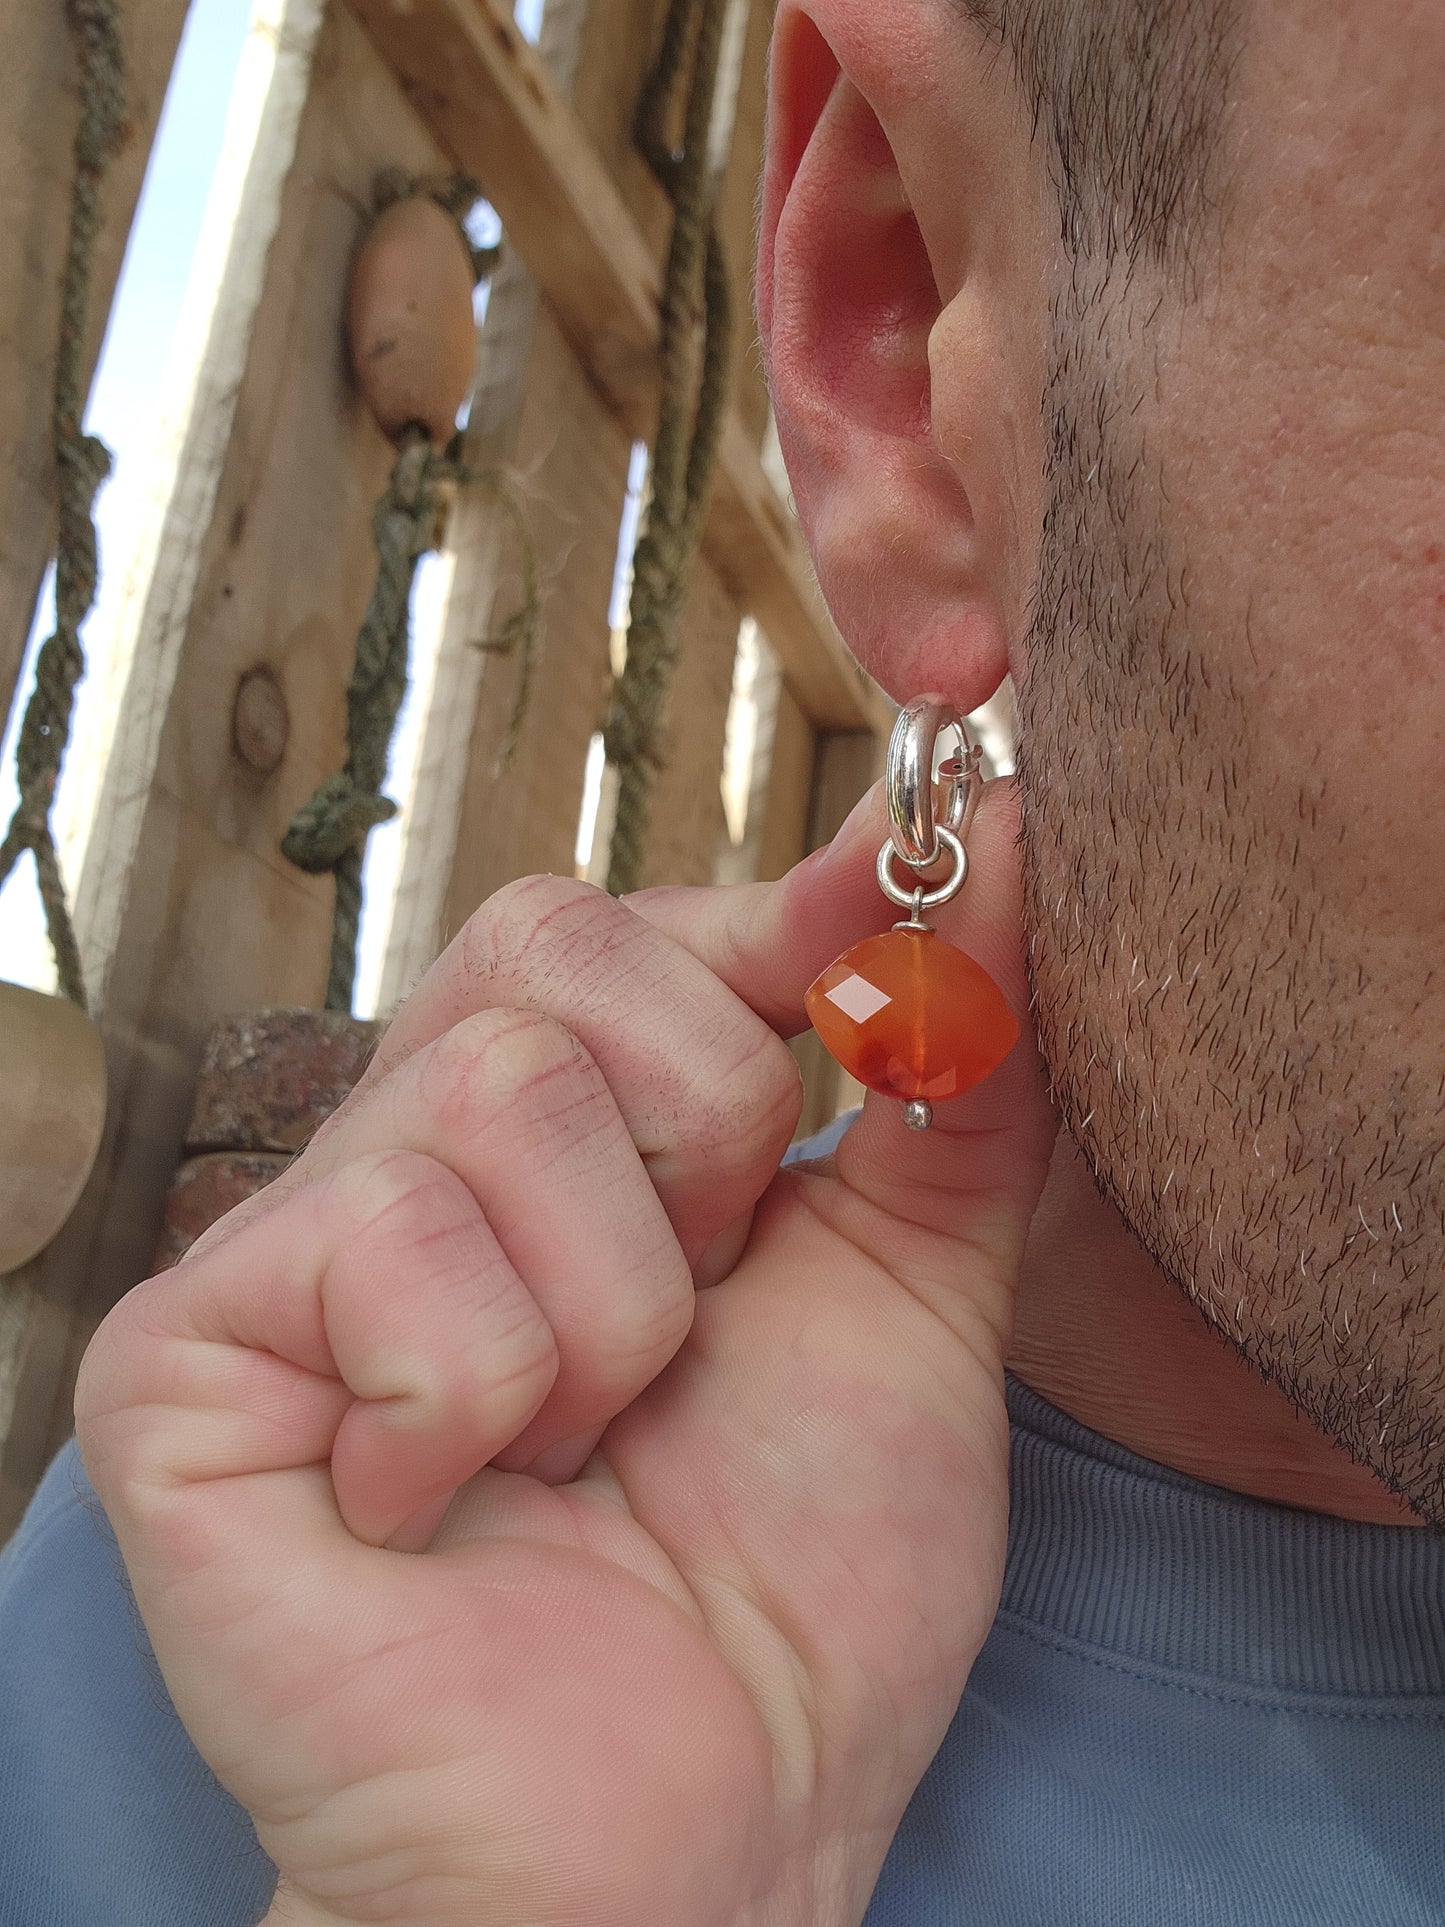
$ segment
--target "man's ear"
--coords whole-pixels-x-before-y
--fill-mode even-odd
[[[1039,176],[1006,66],[946,0],[781,0],[774,39],[757,279],[759,319],[783,454],[824,594],[845,639],[867,669],[899,700],[933,688],[967,712],[994,692],[1020,639],[1037,563],[1046,261]]]

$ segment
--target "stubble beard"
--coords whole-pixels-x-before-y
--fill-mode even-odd
[[[1139,370],[1152,299],[1080,268],[1055,310],[1052,369],[1044,400],[1047,491],[1039,586],[1019,696],[1026,928],[1038,1031],[1058,1107],[1102,1192],[1159,1267],[1256,1369],[1428,1520],[1445,1523],[1445,1087],[1411,1047],[1407,987],[1369,982],[1346,905],[1333,901],[1301,841],[1326,799],[1329,745],[1309,786],[1281,784],[1251,740],[1251,712],[1225,657],[1200,636],[1200,593],[1171,514],[1156,412]]]

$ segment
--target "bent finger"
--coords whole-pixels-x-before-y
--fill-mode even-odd
[[[318,1176],[396,1144],[445,1164],[466,1184],[504,1252],[546,1317],[558,1346],[559,1370],[544,1409],[504,1461],[509,1466],[609,1419],[631,1401],[673,1356],[691,1326],[694,1282],[678,1236],[641,1160],[613,1092],[591,1056],[567,1028],[529,1011],[489,1010],[460,1022],[335,1116],[305,1155],[296,1175]]]
[[[551,1331],[464,1184],[436,1161],[405,1150],[358,1158],[304,1190],[205,1259],[184,1262],[128,1295],[102,1325],[83,1361],[75,1399],[80,1454],[113,1522],[147,1619],[149,1591],[163,1611],[171,1588],[194,1573],[213,1586],[223,1568],[243,1594],[255,1578],[359,1540],[377,1547],[418,1509],[470,1478],[525,1427],[554,1382],[558,1359]]]

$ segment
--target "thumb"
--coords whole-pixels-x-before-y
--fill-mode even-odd
[[[933,1128],[920,1134],[905,1127],[899,1102],[870,1092],[861,1121],[839,1147],[838,1170],[852,1188],[910,1221],[956,1235],[1004,1234],[1008,1246],[1021,1239],[1043,1181],[1056,1127],[1034,1041],[1023,952],[1017,792],[1011,777],[987,784],[969,836],[969,877],[957,897],[930,915],[939,935],[975,959],[997,984],[1021,1026],[1021,1040],[996,1071],[963,1097],[936,1104]],[[770,1025],[786,1037],[806,1028],[804,994],[819,974],[853,943],[896,922],[902,914],[880,892],[874,866],[888,827],[881,783],[862,799],[833,840],[775,883],[715,889],[659,888],[628,897],[626,905],[696,955]]]
[[[878,852],[889,831],[880,782],[866,793],[829,844],[813,853],[777,882],[716,887],[658,887],[624,897],[627,908],[688,949],[774,1029],[788,1037],[808,1027],[803,998],[811,983],[850,945],[893,924],[906,914],[884,898],[875,876]],[[1012,778],[987,784],[970,833],[968,879],[956,898],[929,915],[940,935],[975,958],[996,982],[1021,1025],[1027,1025],[1028,990],[1022,955],[1017,799]]]

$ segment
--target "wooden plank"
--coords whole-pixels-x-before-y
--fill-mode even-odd
[[[425,740],[452,744],[448,795],[438,780],[430,803],[421,796],[403,854],[401,893],[382,986],[383,1005],[393,1003],[484,898],[520,873],[572,870],[588,745],[605,711],[610,672],[608,616],[631,446],[627,431],[606,406],[545,303],[532,324],[530,358],[504,406],[481,417],[477,461],[504,459],[516,477],[546,589],[529,710],[509,770],[497,769],[512,702],[515,669],[506,659],[481,658],[480,673],[448,718],[442,689],[430,705]],[[649,37],[632,32],[634,14],[603,3],[584,8],[575,60],[580,117],[587,134],[616,149],[652,50]],[[495,512],[480,504],[469,528],[458,523],[456,569],[442,642],[442,658],[468,648],[472,640],[495,629],[518,593],[510,541],[498,542]],[[556,0],[544,15],[543,57],[557,71],[546,34]]]
[[[809,848],[814,848],[831,839],[861,797],[884,773],[888,733],[852,732],[828,732],[819,739],[811,806]]]
[[[9,707],[41,580],[54,548],[54,509],[50,406],[73,172],[72,146],[78,109],[78,76],[61,6],[17,4],[0,7],[0,255],[0,362],[6,373],[0,388],[0,720]],[[189,0],[151,0],[119,10],[126,65],[128,139],[108,171],[103,193],[102,223],[93,258],[85,359],[87,380],[96,358]]]
[[[515,538],[491,493],[481,488],[462,491],[451,513],[443,555],[450,574],[430,680],[418,676],[415,699],[423,707],[413,793],[403,799],[398,867],[378,997],[378,1010],[391,1011],[439,952],[449,876],[463,822],[467,773],[482,698],[509,707],[515,665],[477,647],[504,621],[503,594],[520,591],[508,552]],[[537,292],[518,257],[508,250],[494,278],[481,344],[479,374],[466,441],[466,462],[479,472],[492,468],[515,474],[528,368],[537,337]],[[507,483],[519,495],[539,560],[555,567],[556,557],[544,556],[528,485]]]
[[[767,476],[742,422],[731,410],[722,433],[717,473],[701,547],[721,577],[770,638],[787,684],[817,727],[875,727],[888,712],[887,700],[849,655],[828,614],[794,520]]]
[[[491,711],[485,733],[488,755],[495,761],[515,686],[516,664],[478,649],[477,641],[497,631],[522,588],[515,567],[516,533],[492,492],[476,489],[463,492],[452,513],[444,554],[450,573],[430,680],[417,677],[416,697],[421,717],[416,777],[403,805],[397,877],[377,1001],[381,1011],[392,1010],[439,952],[459,840],[492,839],[495,826],[483,803],[467,807],[466,793],[481,702]],[[571,485],[571,477],[550,472],[539,489],[538,465],[546,463],[554,440],[560,389],[581,387],[587,411],[598,406],[593,391],[576,379],[572,354],[549,318],[538,324],[539,291],[515,248],[504,240],[502,260],[492,277],[465,440],[465,462],[477,472],[501,471],[518,497],[549,583],[562,569],[572,530],[552,524],[553,547],[544,553],[538,508]],[[570,92],[585,47],[590,68],[603,36],[596,25],[588,36],[589,0],[548,0],[538,50],[562,93]],[[589,711],[580,747],[571,745],[579,782],[593,720]],[[575,696],[596,689],[584,673]]]
[[[116,894],[82,883],[88,953],[98,959],[113,1104],[101,1160],[81,1205],[51,1250],[7,1287],[27,1296],[25,1326],[0,1372],[10,1382],[13,1420],[0,1465],[0,1535],[10,1528],[46,1459],[68,1432],[74,1372],[91,1331],[111,1302],[148,1270],[164,1189],[177,1157],[203,1037],[218,1015],[272,1003],[316,1003],[325,977],[332,897],[330,879],[302,876],[279,857],[278,841],[293,810],[341,755],[343,684],[374,569],[369,517],[392,454],[348,384],[340,329],[348,269],[376,172],[386,164],[434,172],[442,158],[349,14],[333,10],[322,30],[299,128],[276,129],[252,176],[261,205],[243,204],[236,223],[238,250],[257,221],[275,226],[264,272],[231,398],[202,382],[214,413],[192,426],[144,609],[116,771],[126,770],[145,795],[124,888]],[[231,748],[231,704],[240,675],[261,665],[277,679],[290,710],[285,758],[269,776],[244,765]],[[318,0],[286,0],[272,43],[301,87]],[[236,352],[224,303],[217,311],[218,355]],[[113,846],[98,838],[91,861],[109,869]]]
[[[775,658],[748,617],[740,629],[731,705],[727,725],[727,759],[723,782],[731,800],[737,801],[734,788],[740,776],[746,779],[738,841],[732,841],[733,823],[729,823],[729,838],[721,849],[714,879],[719,885],[757,881],[770,780],[776,720],[783,686]]]
[[[576,116],[552,81],[540,56],[521,34],[503,0],[349,0],[418,112],[444,148],[480,180],[541,288],[601,384],[635,425],[646,418],[652,391],[660,269],[657,257]]]
[[[648,820],[639,874],[639,884],[713,882],[729,850],[721,780],[742,613],[741,599],[721,581],[706,551],[692,558],[675,641],[676,659],[659,723],[661,760],[648,800]],[[734,140],[738,122],[736,93],[743,79],[742,61],[751,0],[732,0],[726,19],[711,137],[710,163],[719,170],[719,232],[742,328],[751,280],[751,194],[761,163],[761,134],[754,116],[743,123],[756,131],[749,145]]]
[[[490,665],[483,682],[483,701],[470,746],[455,857],[448,880],[440,941],[446,941],[486,897],[513,877],[535,871],[572,872],[588,742],[604,714],[610,672],[608,613],[631,442],[617,420],[603,407],[549,314],[540,316],[516,458],[526,483],[527,514],[547,585],[531,699],[511,769],[498,773],[497,763],[511,703],[512,682],[505,662]],[[491,607],[506,609],[514,585],[501,575],[493,579]]]
[[[669,883],[713,883],[728,838],[720,784],[740,620],[739,607],[702,556],[693,561],[679,628],[680,652],[661,717],[663,763],[653,784],[640,887]]]
[[[483,181],[518,249],[592,378],[631,435],[650,436],[655,409],[660,261],[577,119],[497,0],[349,0],[442,146]],[[725,431],[704,549],[720,577],[766,629],[791,687],[814,721],[837,727],[871,726],[884,711],[884,700],[847,652],[827,616],[795,524],[768,481],[748,431],[733,413]]]
[[[640,231],[651,261],[663,260],[671,229],[671,203],[634,143],[633,127],[637,103],[656,54],[671,0],[601,0],[596,9],[598,21],[606,13],[607,31],[589,34],[585,58],[579,65],[572,98],[574,110],[596,159]]]
[[[758,839],[757,878],[774,881],[807,855],[812,846],[811,806],[814,783],[817,734],[785,686],[779,690],[768,746],[769,754],[765,799]]]

